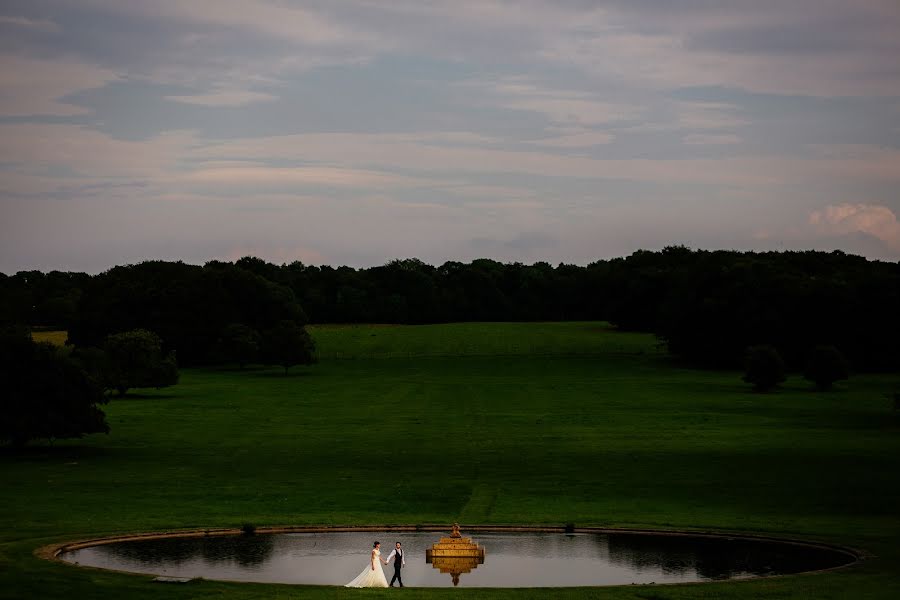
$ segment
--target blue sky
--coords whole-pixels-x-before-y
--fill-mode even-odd
[[[763,0],[752,2],[643,0],[546,2],[359,0],[308,2],[264,0],[158,0],[153,2],[6,0],[0,12],[0,272],[33,268],[96,271],[146,259],[234,259],[249,253],[269,260],[368,266],[412,256],[432,263],[487,257],[505,261],[579,263],[675,244],[714,249],[838,249],[893,261],[900,259],[900,11],[897,0]]]

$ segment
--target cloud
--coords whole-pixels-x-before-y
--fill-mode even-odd
[[[683,143],[689,145],[720,145],[737,144],[741,143],[741,138],[733,134],[695,134],[686,135],[683,139]]]
[[[486,201],[495,201],[499,199],[511,199],[536,198],[538,195],[537,191],[523,187],[504,186],[494,185],[483,185],[467,183],[439,186],[439,190],[459,197],[480,199]]]
[[[635,84],[661,88],[692,86],[726,86],[779,94],[836,95],[900,94],[900,66],[894,58],[900,53],[900,11],[893,0],[874,0],[862,3],[828,2],[824,7],[819,0],[796,0],[792,2],[750,3],[669,2],[659,1],[609,3],[603,13],[585,14],[585,20],[578,29],[548,31],[540,57],[564,65],[576,65],[597,76],[610,76]]]
[[[19,27],[44,32],[57,32],[60,28],[56,23],[50,20],[42,19],[32,19],[21,17],[0,15],[0,26],[8,26]]]
[[[206,82],[224,89],[248,89],[247,82],[254,76],[279,79],[306,68],[364,61],[380,56],[420,56],[439,61],[499,66],[503,80],[520,73],[540,74],[554,69],[577,70],[586,89],[603,92],[590,99],[564,95],[539,100],[529,93],[518,101],[520,109],[542,111],[557,120],[597,121],[602,97],[614,90],[640,88],[670,89],[691,86],[721,86],[784,94],[841,95],[900,95],[900,66],[894,58],[900,53],[900,13],[894,0],[869,0],[859,3],[812,0],[760,3],[646,0],[631,2],[472,1],[436,2],[350,0],[338,3],[282,2],[271,0],[160,0],[152,3],[87,0],[61,14],[75,15],[63,30],[73,47],[91,55],[96,63],[153,77],[155,81]],[[39,13],[2,16],[11,27],[35,30],[55,25]],[[123,29],[97,40],[92,21]]]
[[[181,180],[191,183],[210,184],[224,186],[243,186],[257,189],[271,187],[296,186],[308,186],[374,188],[423,185],[426,181],[410,177],[377,171],[321,166],[323,167],[250,167],[200,168],[183,176]]]
[[[11,55],[0,55],[0,116],[33,116],[42,115],[65,116],[89,113],[87,109],[67,103],[62,99],[68,95],[81,90],[100,87],[118,78],[118,74],[114,71],[68,58],[53,59],[29,58]]]
[[[529,143],[536,145],[554,148],[584,148],[611,143],[616,137],[612,134],[607,132],[593,131],[585,131],[585,132],[530,141]]]
[[[263,35],[281,38],[296,44],[311,45],[331,45],[360,42],[369,37],[362,32],[329,18],[321,12],[292,3],[276,2],[265,0],[192,0],[188,2],[180,0],[157,0],[150,4],[138,3],[123,3],[116,0],[90,0],[93,5],[102,7],[105,11],[123,13],[133,16],[156,19],[160,18],[189,23],[202,27],[213,27],[225,30],[251,30]]]
[[[0,124],[0,135],[7,142],[0,147],[0,163],[5,164],[6,182],[19,193],[47,191],[48,187],[60,190],[80,185],[137,181],[162,187],[190,185],[192,190],[203,187],[251,194],[255,188],[319,186],[337,189],[376,187],[380,189],[442,189],[457,196],[496,197],[522,197],[534,177],[603,181],[630,181],[654,184],[754,187],[761,193],[774,186],[816,186],[838,177],[842,185],[879,183],[894,186],[900,182],[900,150],[865,146],[842,150],[832,148],[824,155],[809,157],[761,156],[743,157],[656,159],[606,157],[553,153],[558,147],[524,143],[516,147],[493,147],[493,141],[465,132],[432,132],[383,134],[319,133],[207,141],[188,131],[169,131],[144,141],[117,140],[94,130],[69,124]],[[688,138],[694,142],[732,142],[730,137]]]
[[[815,157],[808,162],[812,164],[817,164],[828,168],[822,170],[822,175],[839,180],[853,179],[859,181],[864,181],[871,184],[882,183],[888,183],[894,185],[900,183],[900,149],[871,145],[849,144],[833,144],[814,147]]]
[[[844,203],[837,205],[830,205],[821,210],[813,211],[809,217],[809,223],[817,232],[827,235],[845,235],[857,233],[864,233],[872,236],[880,240],[892,250],[900,252],[900,225],[894,212],[888,207],[881,205]]]
[[[62,181],[69,181],[73,178],[160,178],[166,171],[175,169],[184,159],[194,140],[193,133],[180,131],[165,132],[144,141],[117,140],[89,128],[66,124],[0,123],[0,137],[5,141],[0,146],[0,162],[17,168],[18,172],[29,174],[40,173],[49,178],[53,172]]]
[[[519,77],[509,77],[499,82],[487,81],[468,81],[462,85],[470,87],[481,88],[489,94],[496,97],[498,105],[507,109],[531,111],[543,114],[554,123],[569,126],[605,124],[638,118],[642,112],[642,108],[632,104],[608,102],[598,99],[595,94],[579,90],[563,89],[542,86],[530,79]]]
[[[151,3],[110,0],[10,0],[0,11],[0,200],[3,210],[2,254],[26,257],[59,240],[54,266],[62,266],[77,238],[112,257],[140,258],[143,251],[179,256],[176,247],[209,258],[240,246],[286,257],[312,247],[330,260],[381,261],[397,255],[426,254],[435,261],[469,254],[471,239],[497,240],[496,253],[513,260],[530,248],[548,258],[589,259],[599,252],[627,252],[639,245],[724,245],[768,231],[755,242],[778,247],[782,223],[795,223],[797,245],[865,239],[870,248],[894,239],[889,213],[900,182],[900,62],[900,11],[895,0],[760,0],[756,2],[693,0],[511,1],[499,0],[417,1],[162,0]],[[545,248],[527,232],[542,232],[559,242]]]
[[[192,95],[179,95],[165,96],[165,99],[182,103],[215,107],[234,107],[245,106],[254,103],[275,101],[277,97],[270,94],[245,90],[216,90],[208,93]]]
[[[854,3],[816,0],[761,0],[757,2],[710,2],[706,0],[609,0],[602,2],[541,2],[459,1],[453,2],[359,2],[346,9],[344,20],[357,13],[386,37],[397,33],[397,23],[404,30],[397,43],[406,50],[422,50],[459,59],[534,66],[554,64],[565,69],[575,67],[609,84],[611,79],[627,86],[673,87],[717,85],[783,94],[838,95],[897,94],[900,89],[900,66],[894,58],[900,53],[900,13],[895,0],[868,0]]]
[[[634,112],[633,107],[623,107],[608,103],[581,99],[545,97],[525,98],[508,101],[505,106],[512,109],[533,111],[545,114],[552,121],[558,123],[569,123],[591,125],[608,123],[629,118]]]
[[[714,129],[733,128],[750,124],[747,120],[740,116],[740,107],[733,104],[717,102],[681,102],[676,105],[677,127],[685,129]]]
[[[84,0],[76,5],[62,0],[48,0],[40,3],[24,3],[21,8],[28,14],[6,16],[15,29],[0,46],[13,54],[50,60],[75,61],[111,70],[131,81],[150,81],[160,84],[189,87],[197,93],[179,94],[198,98],[194,103],[221,106],[241,106],[247,104],[235,93],[255,90],[259,83],[280,83],[303,71],[338,64],[359,64],[390,47],[390,41],[379,40],[377,32],[357,27],[352,20],[336,21],[321,10],[303,3],[262,0],[161,0],[150,3],[109,0]],[[59,31],[49,36],[41,18],[46,13],[54,14]],[[231,100],[218,98],[225,93],[232,96]]]
[[[595,158],[590,156],[558,154],[524,143],[525,150],[475,146],[460,146],[429,143],[427,135],[339,133],[313,133],[211,142],[191,150],[193,157],[211,160],[233,160],[318,162],[350,168],[421,172],[423,176],[464,177],[473,173],[503,175],[509,182],[523,176],[624,180],[658,183],[686,183],[702,185],[763,186],[816,182],[837,174],[849,181],[868,181],[879,179],[890,182],[900,181],[900,151],[882,150],[878,155],[861,159],[834,159],[773,156],[657,159],[629,158]]]

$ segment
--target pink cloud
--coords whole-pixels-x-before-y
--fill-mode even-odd
[[[900,225],[894,212],[887,207],[881,205],[844,203],[837,205],[831,205],[811,213],[809,217],[809,222],[818,232],[833,235],[845,235],[859,232],[868,234],[880,240],[893,250],[900,250]]]

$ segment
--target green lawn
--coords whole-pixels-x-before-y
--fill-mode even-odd
[[[618,332],[612,334],[605,323],[573,322],[569,323],[458,323],[414,326],[404,325],[318,325],[310,328],[319,345],[318,352],[321,359],[438,357],[527,355],[536,356],[636,354],[658,354],[662,352],[655,339],[645,334]]]
[[[559,590],[552,597],[652,598],[900,598],[900,424],[883,395],[899,383],[895,376],[857,376],[827,394],[812,392],[805,381],[793,377],[778,394],[750,394],[737,373],[688,370],[670,365],[649,336],[613,332],[596,323],[560,324],[460,324],[433,326],[322,326],[313,328],[322,363],[283,376],[281,370],[184,370],[179,386],[113,401],[106,407],[112,434],[31,447],[23,454],[0,453],[0,598],[331,598],[384,597],[401,592],[200,582],[164,588],[145,577],[76,568],[35,558],[31,553],[43,544],[121,532],[228,526],[296,524],[539,523],[753,531],[828,541],[858,547],[876,556],[841,572],[721,584]],[[467,596],[490,598],[547,598],[547,590],[468,590]],[[405,590],[404,597],[448,597],[458,590]]]

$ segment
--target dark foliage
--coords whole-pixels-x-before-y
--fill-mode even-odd
[[[746,369],[743,380],[753,385],[754,392],[766,392],[771,390],[786,379],[784,363],[778,352],[774,347],[767,345],[756,345],[748,348],[746,352]]]
[[[96,385],[102,390],[108,390],[113,389],[110,373],[110,366],[107,354],[101,349],[93,347],[80,347],[72,349],[70,356],[85,372]]]
[[[653,301],[630,296],[622,300],[634,315],[646,314],[646,322],[629,325],[657,333],[674,353],[694,363],[712,366],[731,366],[737,364],[745,347],[762,343],[775,345],[789,366],[799,369],[804,366],[808,348],[815,345],[832,345],[842,348],[851,362],[859,369],[896,370],[900,365],[900,349],[895,342],[900,325],[900,265],[873,261],[839,252],[808,252],[762,253],[708,252],[672,248],[639,257],[644,277],[654,280],[659,298]]]
[[[846,361],[838,349],[833,346],[823,346],[814,347],[804,371],[804,377],[813,382],[818,390],[827,390],[832,388],[834,382],[848,379],[849,375]]]
[[[256,330],[241,323],[231,323],[224,328],[218,341],[218,355],[221,362],[230,363],[236,363],[243,369],[246,365],[259,359],[261,340],[261,335]]]
[[[116,268],[91,278],[83,292],[76,319],[69,330],[69,339],[75,346],[100,346],[109,334],[137,329],[146,329],[156,333],[165,341],[164,351],[177,350],[179,363],[187,365],[216,363],[222,333],[229,324],[241,323],[257,331],[268,329],[285,319],[303,325],[306,318],[291,290],[231,264],[214,262],[202,267],[180,263],[158,262],[154,261]]]
[[[0,441],[8,442],[15,446],[21,446],[34,439],[55,439],[79,437],[88,433],[108,432],[105,416],[99,406],[106,401],[101,390],[81,368],[61,350],[48,343],[34,343],[27,331],[20,328],[6,328],[0,335],[0,379],[3,383],[3,392],[0,396]]]
[[[694,364],[715,367],[739,367],[746,347],[762,343],[774,344],[790,367],[802,369],[810,345],[836,345],[857,370],[895,370],[900,368],[900,347],[895,343],[900,324],[900,264],[873,261],[839,252],[775,252],[695,251],[682,247],[669,247],[657,252],[639,251],[628,257],[596,262],[586,266],[503,263],[482,259],[468,264],[449,262],[435,268],[415,260],[394,261],[382,267],[360,269],[307,266],[297,263],[278,267],[256,260],[252,271],[273,278],[292,289],[315,322],[377,322],[410,323],[462,321],[608,320],[622,329],[653,332],[665,342],[672,353]]]
[[[671,246],[660,251],[638,251],[627,257],[595,262],[586,266],[504,263],[483,259],[432,266],[415,259],[396,260],[370,269],[305,265],[299,262],[278,266],[250,256],[231,263],[212,262],[203,267],[156,262],[117,268],[98,276],[22,273],[0,280],[0,306],[17,306],[15,314],[33,315],[25,308],[48,295],[80,297],[69,335],[75,345],[99,345],[108,333],[141,327],[158,332],[185,365],[223,361],[225,327],[237,323],[261,333],[286,320],[305,325],[304,307],[314,323],[422,323],[464,321],[608,320],[622,329],[653,332],[665,342],[672,353],[694,364],[716,367],[739,367],[746,347],[763,343],[774,345],[790,368],[803,369],[809,347],[828,344],[840,348],[854,370],[895,370],[900,368],[900,346],[895,343],[900,323],[900,265],[834,252],[773,252],[697,251]]]
[[[263,361],[267,364],[276,364],[282,366],[286,374],[291,366],[311,364],[315,362],[314,347],[312,339],[304,328],[291,321],[283,321],[274,327],[266,331],[262,336],[262,353]]]
[[[0,325],[20,323],[66,329],[70,326],[76,315],[78,301],[84,288],[90,280],[90,276],[83,273],[71,273],[52,271],[46,274],[36,271],[23,271],[11,276],[0,275]]]
[[[105,373],[100,377],[107,387],[123,395],[131,388],[161,388],[176,384],[178,380],[178,373],[174,350],[164,355],[162,349],[162,340],[155,333],[140,329],[108,335],[105,345]]]

